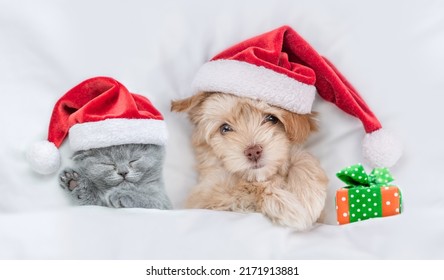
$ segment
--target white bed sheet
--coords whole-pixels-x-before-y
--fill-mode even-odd
[[[0,90],[2,98],[0,114],[0,259],[325,259],[440,259],[444,257],[444,189],[440,179],[444,154],[442,124],[442,112],[444,80],[444,5],[438,1],[252,1],[204,1],[140,1],[70,0],[16,1],[0,0]],[[318,224],[309,232],[298,233],[272,224],[261,215],[182,209],[185,198],[196,181],[193,152],[190,144],[191,126],[185,116],[169,112],[169,100],[179,98],[188,92],[194,75],[200,65],[219,52],[237,42],[272,29],[284,24],[292,26],[322,54],[329,58],[361,93],[386,128],[398,135],[405,142],[404,156],[391,171],[403,192],[405,212],[398,216],[339,226],[335,225],[334,192],[343,185],[334,175],[341,168],[361,161],[360,143],[364,133],[359,121],[344,114],[331,104],[317,97],[314,109],[320,113],[320,131],[310,139],[307,148],[320,159],[330,178],[326,224]],[[134,92],[147,96],[164,115],[170,134],[164,172],[167,190],[176,210],[116,209],[71,206],[57,183],[56,175],[41,176],[31,172],[23,153],[31,143],[44,139],[53,105],[62,94],[84,79],[100,75],[113,76]],[[65,167],[70,164],[70,149],[66,144],[61,149]]]

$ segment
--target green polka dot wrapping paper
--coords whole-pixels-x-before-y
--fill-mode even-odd
[[[385,217],[400,214],[402,211],[402,195],[400,189],[396,186],[390,184],[394,179],[387,168],[374,168],[371,173],[367,174],[361,164],[356,164],[343,169],[336,174],[340,180],[348,185],[336,191],[336,208],[338,224],[345,224],[374,218]]]

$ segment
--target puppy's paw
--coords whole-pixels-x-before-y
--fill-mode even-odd
[[[75,171],[71,169],[68,168],[66,169],[60,173],[59,178],[59,185],[64,189],[68,191],[72,191],[76,188],[77,188],[79,184],[78,182],[80,177],[78,173]]]
[[[314,222],[308,210],[304,208],[298,199],[290,192],[277,188],[267,188],[264,194],[260,209],[263,214],[270,218],[272,222],[284,226],[290,227],[296,230],[301,231],[307,230],[312,226]]]

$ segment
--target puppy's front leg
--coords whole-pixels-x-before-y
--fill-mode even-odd
[[[327,195],[328,183],[328,178],[325,172],[322,168],[319,161],[309,153],[303,150],[295,149],[293,151],[292,163],[288,174],[287,183],[287,190],[290,192],[295,194],[305,209],[307,209],[311,220],[315,222],[320,219],[324,208]]]
[[[261,211],[273,221],[279,224],[289,226],[299,230],[304,230],[308,228],[319,219],[324,206],[327,193],[327,188],[328,180],[326,175],[319,163],[313,156],[306,152],[298,149],[293,149],[292,163],[285,181],[281,178],[276,178],[267,182],[267,186],[264,195]]]
[[[286,190],[282,186],[271,184],[265,188],[262,198],[259,204],[260,210],[264,215],[271,219],[272,222],[281,225],[290,227],[299,230],[305,230],[310,227],[313,223],[308,210],[303,205],[296,195]]]

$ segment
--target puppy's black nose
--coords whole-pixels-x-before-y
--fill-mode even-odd
[[[261,157],[263,149],[262,146],[256,144],[245,149],[244,151],[244,155],[251,161],[258,161]]]

